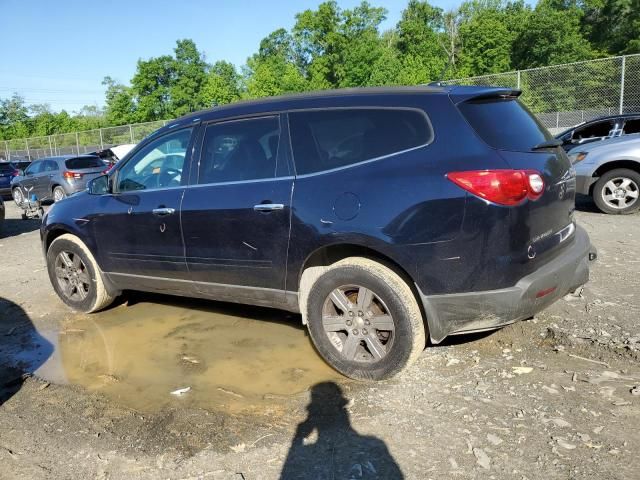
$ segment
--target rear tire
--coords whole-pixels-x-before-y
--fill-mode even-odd
[[[53,188],[52,194],[54,203],[63,200],[67,196],[65,191],[61,186],[57,186]]]
[[[320,275],[310,288],[307,301],[308,326],[311,338],[317,350],[327,363],[347,377],[360,380],[383,380],[394,376],[413,363],[425,348],[426,336],[422,315],[414,294],[406,282],[390,268],[370,259],[358,257],[350,257],[335,263]]]
[[[592,195],[595,203],[602,212],[609,214],[630,214],[636,211],[640,208],[640,173],[629,169],[615,169],[607,172],[600,177],[594,186]]]
[[[79,238],[70,234],[64,234],[54,240],[47,251],[46,258],[49,277],[54,289],[62,301],[76,311],[87,313],[92,313],[105,308],[112,303],[115,297],[109,294],[105,287],[100,270],[92,254]]]

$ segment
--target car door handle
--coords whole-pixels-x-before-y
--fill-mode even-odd
[[[281,210],[285,208],[283,204],[263,203],[261,204],[254,205],[253,209],[256,211],[263,212],[269,212],[277,210]]]
[[[152,210],[152,213],[157,216],[165,216],[173,214],[176,210],[174,208],[160,207]]]

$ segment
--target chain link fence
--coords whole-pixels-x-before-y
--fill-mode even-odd
[[[525,70],[446,81],[445,84],[487,85],[500,86],[522,89],[521,99],[538,117],[543,124],[553,132],[557,132],[582,122],[602,116],[640,111],[640,54],[636,54]]]
[[[121,144],[136,143],[157,129],[165,125],[169,121],[157,121],[105,128],[84,131],[23,139],[17,139],[0,142],[0,160],[23,159],[34,159],[51,156],[72,154],[73,155],[93,152]]]
[[[621,113],[640,112],[640,54],[636,54],[504,73],[450,80],[442,83],[453,84],[504,86],[523,90],[521,99],[538,117],[545,126],[555,133],[585,121],[602,116]],[[101,129],[0,142],[0,159],[32,159],[55,155],[87,153],[123,143],[136,143],[159,127],[165,125],[168,121],[156,121]]]

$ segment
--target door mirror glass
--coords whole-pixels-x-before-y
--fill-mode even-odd
[[[87,185],[87,190],[89,194],[94,195],[101,195],[109,193],[109,179],[108,175],[102,175],[89,181]]]

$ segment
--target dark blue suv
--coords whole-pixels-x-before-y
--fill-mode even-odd
[[[404,87],[331,91],[237,103],[186,116],[153,133],[107,174],[91,181],[87,191],[56,203],[44,218],[41,233],[50,279],[60,298],[77,311],[92,312],[105,308],[122,290],[140,290],[267,306],[301,313],[316,348],[328,363],[347,376],[363,379],[386,379],[410,364],[425,348],[427,337],[435,344],[452,334],[492,329],[529,317],[587,281],[589,260],[596,257],[586,232],[574,223],[575,174],[562,148],[517,99],[519,91],[481,87]]]

